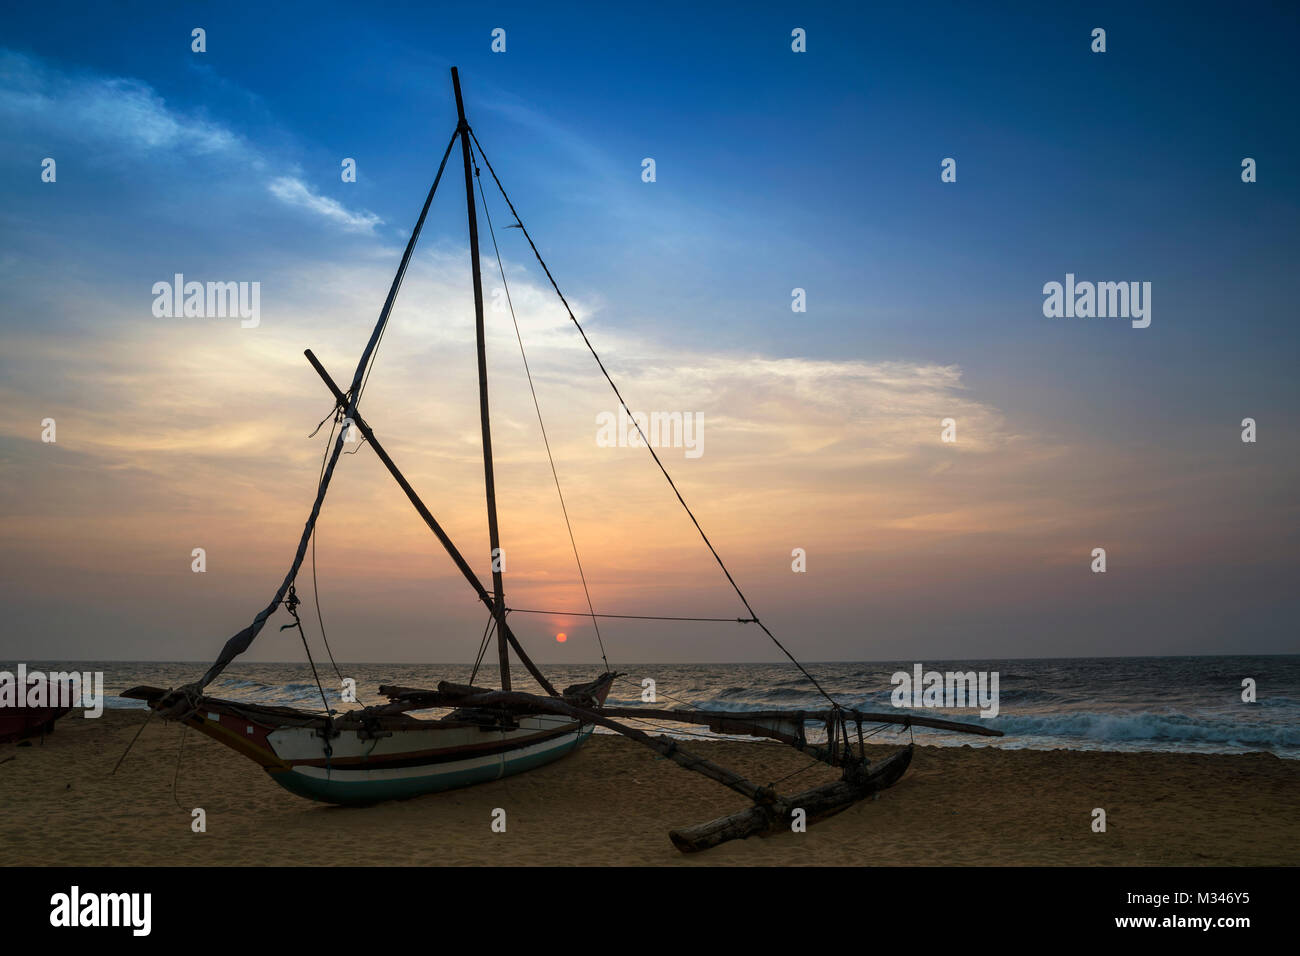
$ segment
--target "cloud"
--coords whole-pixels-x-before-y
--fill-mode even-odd
[[[704,413],[704,455],[688,460],[680,447],[660,450],[681,491],[747,590],[810,620],[867,602],[913,608],[978,600],[1016,607],[1024,588],[1101,540],[1131,561],[1150,541],[1178,541],[1179,503],[1196,490],[1177,487],[1180,470],[1164,481],[1145,453],[1103,457],[1044,435],[1022,436],[948,362],[825,358],[714,351],[665,329],[633,337],[604,310],[591,315],[574,303],[594,343],[633,410]],[[306,437],[330,408],[327,394],[300,354],[308,343],[338,381],[349,377],[399,256],[357,258],[341,251],[334,257],[271,267],[265,280],[284,291],[276,310],[255,331],[217,320],[142,320],[131,301],[99,303],[103,320],[74,340],[51,336],[41,326],[7,334],[0,356],[0,400],[11,412],[0,424],[0,570],[11,593],[30,603],[30,620],[66,591],[123,603],[123,621],[190,616],[205,647],[230,633],[223,620],[260,605],[284,568],[314,493],[327,431]],[[644,449],[598,447],[596,417],[616,401],[543,279],[507,264],[512,292],[572,525],[598,606],[633,611],[668,603],[713,614],[729,600],[724,581]],[[485,548],[473,314],[464,246],[424,250],[411,267],[364,400],[364,414],[410,481],[481,573]],[[368,447],[342,460],[323,516],[322,579],[327,592],[382,595],[378,618],[396,635],[430,605],[448,609],[439,633],[478,629],[464,585]],[[488,310],[487,322],[497,493],[519,605],[581,608],[583,599],[509,316]],[[208,548],[213,570],[191,592],[176,588],[194,546]],[[372,633],[361,602],[335,599],[345,633]],[[796,545],[818,562],[809,586],[787,569]],[[76,311],[78,289],[59,287],[51,310]],[[47,416],[58,420],[58,443],[42,444],[37,425]],[[939,441],[944,416],[958,420],[958,443]]]
[[[235,130],[199,112],[188,112],[171,106],[148,84],[136,78],[65,74],[23,54],[0,50],[0,116],[8,130],[9,140],[20,132],[43,139],[53,137],[84,148],[99,159],[135,159],[141,155],[220,160],[261,173],[269,169],[283,169],[291,165],[266,155]],[[347,231],[369,234],[384,220],[369,211],[351,211],[336,200],[315,193],[297,177],[281,175],[266,182],[270,193],[285,204],[314,213]]]
[[[383,220],[375,214],[367,212],[351,212],[335,200],[313,192],[300,179],[285,176],[271,180],[268,184],[269,191],[278,199],[288,205],[306,209],[338,224],[348,231],[371,233],[376,225],[382,224]]]
[[[98,148],[131,153],[159,151],[195,156],[224,155],[251,156],[251,148],[238,134],[209,118],[172,109],[152,87],[138,79],[65,74],[50,68],[29,57],[10,51],[0,51],[0,113],[7,123],[93,145]]]

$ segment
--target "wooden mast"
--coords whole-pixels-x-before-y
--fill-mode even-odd
[[[502,689],[508,692],[511,688],[502,573],[500,569],[503,557],[500,547],[492,453],[485,345],[484,315],[478,237],[468,125],[465,115],[457,68],[451,67],[451,73],[458,114],[458,131],[462,147],[475,310],[480,411],[488,523],[494,597],[494,613],[497,629],[498,656]]]

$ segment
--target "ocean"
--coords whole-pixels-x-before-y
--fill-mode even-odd
[[[1245,656],[923,661],[924,671],[997,672],[1000,710],[995,718],[981,719],[977,709],[900,709],[905,712],[979,723],[1005,732],[1003,738],[990,738],[916,729],[916,743],[943,746],[991,746],[1007,748],[1234,753],[1266,751],[1287,759],[1300,759],[1300,656]],[[771,663],[620,665],[628,676],[616,684],[609,703],[627,706],[640,705],[643,679],[654,680],[659,709],[685,705],[706,709],[821,709],[826,702],[792,665]],[[207,689],[210,696],[321,709],[321,696],[308,664],[236,662]],[[891,711],[892,673],[912,673],[915,661],[861,663],[839,662],[805,664],[827,691],[843,705],[871,711]],[[195,662],[27,662],[28,670],[103,671],[107,708],[142,708],[144,704],[116,696],[135,684],[171,687],[195,680],[208,665]],[[465,683],[471,679],[470,665],[341,663],[342,676],[356,680],[358,700],[364,704],[385,702],[376,692],[380,684],[433,687],[440,678]],[[587,681],[599,674],[600,665],[544,667],[556,687]],[[340,682],[328,662],[316,664],[331,706],[341,709]],[[496,686],[496,668],[482,668],[475,681],[482,686]],[[514,674],[515,690],[537,690],[521,667]],[[1256,701],[1243,702],[1243,680],[1254,680]],[[897,743],[901,732],[886,730],[872,739]],[[671,727],[690,735],[715,736],[703,728]],[[15,672],[16,663],[6,663],[0,669]]]

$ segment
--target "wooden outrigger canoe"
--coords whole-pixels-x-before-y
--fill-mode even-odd
[[[706,776],[753,800],[753,807],[699,825],[670,830],[670,840],[682,852],[696,852],[730,840],[769,834],[788,827],[798,809],[811,824],[893,785],[907,770],[913,755],[912,744],[874,765],[865,756],[860,729],[867,723],[900,724],[1000,737],[999,730],[939,719],[852,710],[727,712],[603,706],[617,673],[609,671],[588,684],[572,686],[557,698],[441,682],[435,691],[387,685],[379,689],[391,702],[330,718],[299,709],[251,704],[150,687],[136,687],[123,694],[195,729],[257,762],[277,783],[299,796],[333,804],[362,805],[469,786],[537,768],[576,750],[599,725],[643,744],[683,767]],[[709,727],[717,732],[775,739],[842,770],[841,779],[786,797],[687,751],[668,734],[653,736],[614,718],[670,722]],[[452,707],[451,713],[436,719],[414,717],[410,711]],[[827,728],[824,742],[809,741],[805,728],[821,724]],[[855,754],[848,727],[858,728],[859,748]]]
[[[333,396],[335,422],[355,426],[492,615],[501,683],[500,690],[441,682],[436,689],[380,687],[390,703],[337,714],[330,709],[322,686],[324,713],[238,702],[207,696],[203,689],[249,647],[273,612],[286,607],[301,632],[294,586],[346,437],[342,428],[323,464],[315,500],[290,568],[270,603],[230,639],[200,680],[173,690],[139,686],[125,693],[170,719],[179,720],[255,761],[282,787],[310,799],[340,804],[366,804],[476,784],[546,764],[576,749],[599,726],[620,734],[747,797],[753,806],[700,825],[669,832],[676,848],[690,852],[787,826],[798,810],[809,823],[832,814],[897,782],[911,762],[912,744],[875,765],[866,758],[863,725],[873,723],[928,727],[995,737],[1001,733],[981,726],[901,714],[864,713],[839,705],[757,617],[648,441],[644,443],[748,613],[737,622],[757,624],[831,705],[828,710],[727,712],[605,706],[610,687],[619,674],[609,668],[593,681],[557,691],[529,657],[508,624],[502,573],[494,560],[489,591],[393,461],[357,408],[370,365],[452,149],[459,138],[462,148],[476,323],[479,394],[490,554],[500,554],[488,401],[483,301],[473,181],[478,168],[471,158],[471,140],[538,260],[625,411],[627,406],[557,286],[466,119],[457,70],[451,72],[459,118],[374,328],[346,391],[338,386],[310,349],[304,353]],[[621,721],[628,719],[703,725],[717,732],[777,740],[842,771],[839,780],[787,797],[687,751],[670,733],[654,736]],[[511,650],[545,694],[522,693],[511,689]],[[435,709],[450,711],[441,717],[417,717],[414,712]],[[822,726],[811,741],[806,730]]]

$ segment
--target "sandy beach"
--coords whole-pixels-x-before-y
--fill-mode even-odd
[[[1300,763],[1266,755],[1201,755],[919,747],[909,773],[894,788],[802,832],[740,841],[686,857],[672,847],[666,831],[741,809],[744,799],[622,737],[596,736],[578,753],[540,770],[473,788],[369,807],[340,809],[305,801],[279,788],[253,763],[193,731],[186,732],[176,791],[180,808],[171,795],[182,728],[153,718],[115,775],[110,772],[146,716],[141,711],[108,711],[98,720],[69,715],[43,743],[0,746],[0,863],[37,865],[571,865],[1294,865],[1300,862]],[[687,746],[758,781],[773,781],[809,765],[804,757],[777,744],[695,740]],[[817,766],[781,785],[794,793],[833,777]],[[507,832],[493,833],[489,824],[495,807],[507,810]],[[1094,807],[1107,809],[1107,833],[1091,832]],[[191,809],[206,810],[207,833],[191,832]]]

